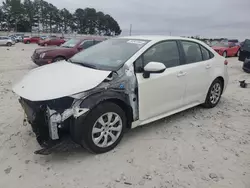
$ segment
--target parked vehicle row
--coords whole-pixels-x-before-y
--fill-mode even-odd
[[[88,48],[105,40],[107,38],[103,37],[83,37],[85,38],[77,39],[71,39],[64,43],[58,47],[50,47],[40,48],[36,49],[31,57],[34,63],[40,66],[41,65],[49,64],[55,62],[69,59],[77,53]],[[60,40],[64,39],[60,39],[58,43],[54,43],[56,44],[60,44]],[[50,40],[46,41],[50,43]]]
[[[37,49],[34,56],[43,59],[51,59],[62,52],[71,54],[65,60],[37,68],[30,72],[13,87],[13,91],[20,96],[20,102],[35,133],[38,143],[45,148],[49,148],[61,142],[65,135],[70,137],[78,144],[95,153],[102,153],[112,150],[121,140],[125,130],[146,124],[201,104],[205,107],[212,108],[217,105],[228,84],[227,60],[201,41],[179,37],[159,36],[134,36],[132,37],[120,37],[107,40],[100,38],[86,38],[82,40],[71,39],[60,47],[56,47],[52,51],[48,48]]]

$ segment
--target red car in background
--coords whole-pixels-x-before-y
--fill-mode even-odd
[[[34,43],[38,43],[39,42],[41,38],[37,36],[33,36],[33,37],[24,38],[23,41],[23,43],[27,44]]]
[[[38,43],[38,45],[43,46],[48,46],[52,45],[55,46],[59,46],[64,43],[65,43],[65,40],[63,38],[59,37],[52,37],[48,38],[44,40],[40,40]]]
[[[216,52],[225,57],[228,57],[239,56],[240,50],[240,45],[233,43],[229,42],[227,43],[217,43],[211,47],[216,51]]]
[[[36,49],[31,57],[34,63],[40,66],[43,65],[48,64],[59,61],[66,60],[67,60],[73,56],[77,53],[103,41],[107,39],[103,37],[84,37],[86,38],[76,39],[74,38],[69,40],[63,44],[59,47],[53,46],[55,47],[48,47],[40,48]]]

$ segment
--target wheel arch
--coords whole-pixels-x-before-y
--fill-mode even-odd
[[[85,99],[84,99],[80,105],[81,108],[86,108],[90,109],[90,110],[94,108],[98,105],[105,102],[109,102],[113,103],[117,105],[125,112],[127,119],[127,123],[126,128],[130,129],[133,121],[133,110],[130,104],[128,95],[122,92],[111,91],[107,91],[105,92],[100,92],[89,96]]]
[[[58,55],[54,57],[53,60],[53,61],[58,58],[62,58],[66,60],[68,59],[64,56],[62,55]]]
[[[217,79],[221,81],[222,85],[222,94],[224,91],[225,81],[223,77],[222,76],[218,76],[215,80]]]

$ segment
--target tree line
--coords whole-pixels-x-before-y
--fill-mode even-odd
[[[32,32],[32,31],[48,33],[73,33],[99,35],[111,36],[118,35],[122,32],[116,20],[111,16],[100,11],[97,11],[93,8],[86,8],[84,9],[80,8],[76,9],[74,13],[72,13],[65,8],[63,9],[59,9],[54,5],[43,0],[24,0],[22,3],[21,0],[5,0],[0,7],[0,30],[22,32]]]

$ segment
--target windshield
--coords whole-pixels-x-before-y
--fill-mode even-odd
[[[228,43],[217,43],[212,46],[216,47],[228,47]]]
[[[124,39],[119,39],[115,38],[117,39],[110,39],[93,46],[77,54],[70,59],[71,62],[81,64],[84,66],[88,66],[96,69],[117,71],[129,58],[130,58],[140,49],[147,43],[149,42],[148,40]]]
[[[76,46],[76,44],[80,42],[80,40],[78,39],[71,39],[69,40],[62,45],[62,47],[72,48]]]

